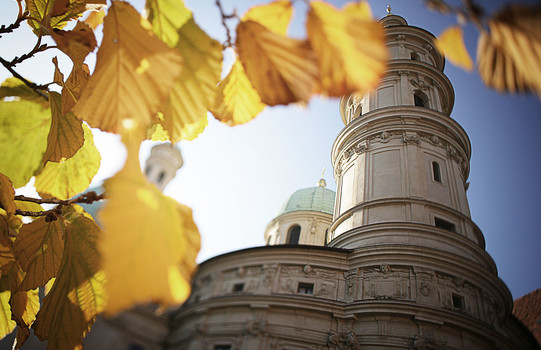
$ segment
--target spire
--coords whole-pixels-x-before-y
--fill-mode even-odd
[[[391,15],[392,14],[391,12],[391,8],[390,4],[388,4],[386,9],[387,13],[387,15]]]
[[[318,187],[322,187],[325,188],[326,186],[326,182],[324,178],[325,167],[323,167],[322,170],[321,174],[321,178],[318,180],[317,185]]]

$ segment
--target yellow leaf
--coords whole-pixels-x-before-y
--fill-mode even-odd
[[[3,275],[0,279],[0,339],[11,333],[15,329],[16,325],[15,321],[11,320],[11,308],[9,302],[11,296],[10,279],[8,275]]]
[[[290,0],[278,0],[268,4],[260,5],[251,7],[244,15],[241,20],[246,21],[250,20],[257,22],[276,34],[285,36],[287,33],[289,24],[293,14],[293,8]]]
[[[152,24],[153,31],[160,39],[170,47],[176,47],[179,40],[179,29],[183,27],[188,20],[192,19],[192,14],[190,10],[185,7],[183,1],[175,0],[147,0],[146,5],[149,20]]]
[[[265,106],[261,101],[259,96],[246,76],[241,63],[237,59],[227,77],[218,85],[218,92],[215,104],[211,110],[212,114],[219,120],[227,124],[232,125],[243,124],[253,119],[263,110]]]
[[[262,102],[271,106],[302,101],[307,103],[316,85],[318,74],[316,59],[307,42],[293,39],[274,33],[258,23],[253,21],[241,21],[237,27],[237,46],[239,58],[243,65],[247,76],[260,96]]]
[[[104,277],[100,269],[100,258],[97,252],[96,243],[100,234],[100,229],[94,221],[78,213],[70,213],[58,219],[63,221],[66,231],[64,249],[58,275],[50,291],[45,297],[41,308],[32,327],[36,335],[42,340],[48,340],[48,348],[55,349],[73,349],[81,344],[83,337],[89,330],[94,321],[95,316],[102,311],[105,302],[104,283]]]
[[[344,12],[346,12],[350,15],[354,16],[361,20],[365,21],[369,21],[373,18],[371,9],[369,3],[366,1],[358,1],[356,2],[352,2],[345,4],[343,8]]]
[[[124,2],[114,1],[104,21],[104,31],[102,43],[97,55],[97,61],[94,73],[88,82],[77,104],[72,111],[77,117],[86,121],[93,127],[97,127],[105,131],[118,132],[124,119],[133,118],[146,127],[150,126],[152,119],[164,102],[174,81],[179,76],[181,65],[181,59],[177,52],[169,48],[142,25],[150,26],[134,8]]]
[[[71,157],[83,146],[84,140],[84,134],[81,121],[76,118],[72,113],[63,114],[61,107],[61,95],[55,92],[49,92],[51,107],[52,121],[48,137],[48,142],[46,151],[44,155],[44,161],[58,162]]]
[[[57,30],[52,32],[51,35],[57,44],[58,48],[71,58],[74,64],[74,69],[81,67],[86,56],[96,48],[97,44],[93,31],[86,23],[79,21],[78,20],[76,25],[72,30],[66,31]]]
[[[190,11],[180,2],[168,0],[152,0],[148,2],[149,14],[153,27],[154,32],[171,47],[176,48],[183,56],[183,70],[174,85],[166,105],[162,110],[164,118],[163,126],[173,143],[177,142],[183,139],[191,140],[198,136],[207,125],[207,111],[214,102],[216,91],[216,86],[220,80],[222,56],[222,46],[215,40],[209,37],[195,22]]]
[[[489,22],[490,33],[483,32],[478,40],[477,57],[480,75],[487,86],[493,87],[497,90],[514,92],[534,90],[541,99],[541,33],[538,29],[541,25],[541,5],[536,4],[531,6],[511,6],[503,10]]]
[[[44,286],[51,278],[56,277],[60,266],[64,244],[64,226],[59,220],[49,221],[43,216],[30,223],[22,226],[14,243],[14,249],[22,268],[27,273],[20,285],[20,290],[29,290]]]
[[[15,188],[23,187],[34,174],[36,170],[40,168],[44,152],[47,146],[47,135],[50,129],[51,117],[50,111],[33,102],[20,100],[22,101],[0,102],[0,148],[2,151],[2,157],[0,157],[0,171],[10,178]]]
[[[39,310],[40,304],[38,289],[26,291],[21,291],[19,288],[20,284],[24,277],[24,273],[17,263],[9,272],[11,288],[11,294],[10,303],[12,315],[12,319],[17,323],[17,330],[16,341],[14,344],[13,349],[20,349],[30,334],[29,327],[34,322],[36,315]]]
[[[102,24],[105,15],[105,11],[103,8],[97,11],[91,11],[87,18],[85,19],[85,23],[95,30],[98,26]]]
[[[68,199],[85,190],[88,186],[99,169],[101,158],[100,154],[94,144],[93,137],[89,127],[83,124],[84,134],[84,143],[74,156],[59,163],[53,162],[48,162],[45,166],[40,174],[36,176],[35,187],[42,197],[55,197],[61,199]]]
[[[434,42],[436,49],[454,64],[469,71],[473,68],[473,62],[465,46],[463,38],[463,32],[461,26],[452,26],[454,27],[447,28]]]
[[[311,2],[306,25],[309,41],[318,58],[320,74],[320,88],[322,94],[336,97],[356,92],[371,90],[378,82],[385,70],[388,54],[385,44],[383,28],[375,20],[363,18],[367,15],[356,7],[347,6],[342,12],[331,5],[320,1]]]
[[[141,172],[138,158],[140,138],[129,132],[123,138],[128,151],[125,167],[104,184],[109,198],[98,216],[105,233],[99,243],[99,250],[103,259],[103,267],[107,280],[106,286],[108,298],[107,313],[113,314],[131,307],[136,303],[157,302],[164,306],[179,304],[187,298],[190,292],[188,277],[192,272],[196,253],[199,248],[192,242],[198,242],[198,234],[189,209],[177,203],[172,199],[163,195],[156,186],[148,182]]]

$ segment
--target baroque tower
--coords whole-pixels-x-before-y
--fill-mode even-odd
[[[355,300],[349,307],[356,317],[356,323],[377,325],[378,329],[373,335],[389,335],[379,342],[379,346],[396,346],[413,335],[413,348],[418,349],[526,349],[528,343],[516,336],[519,325],[511,317],[513,301],[508,289],[498,277],[495,264],[486,251],[483,234],[471,219],[467,197],[469,166],[471,147],[467,134],[450,116],[454,101],[453,87],[443,72],[445,59],[433,46],[434,36],[423,29],[408,25],[404,18],[389,14],[380,21],[386,31],[386,43],[391,56],[386,74],[374,90],[362,96],[348,96],[341,99],[340,110],[345,126],[333,144],[332,159],[337,185],[336,204],[328,242],[328,246],[355,250],[350,256],[350,273],[353,279]]]

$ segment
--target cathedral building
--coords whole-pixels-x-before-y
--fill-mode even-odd
[[[539,345],[525,326],[512,315],[513,301],[509,290],[498,277],[495,263],[485,250],[484,235],[471,219],[466,192],[471,148],[467,133],[450,116],[454,101],[453,87],[443,72],[445,59],[433,46],[434,36],[423,29],[408,25],[404,18],[390,14],[380,20],[386,31],[386,41],[391,57],[386,75],[373,91],[363,96],[348,96],[341,99],[340,111],[345,127],[338,135],[332,149],[332,160],[338,192],[327,190],[323,179],[316,186],[295,192],[267,227],[265,234],[266,246],[241,250],[218,256],[202,263],[193,281],[193,292],[187,302],[172,315],[172,330],[168,340],[168,349],[211,350],[292,349],[539,349]]]

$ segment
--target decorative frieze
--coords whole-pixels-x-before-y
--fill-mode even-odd
[[[331,330],[328,335],[327,340],[327,346],[332,349],[347,350],[356,350],[360,349],[360,345],[358,341],[357,336],[354,331],[340,332],[333,331]]]

